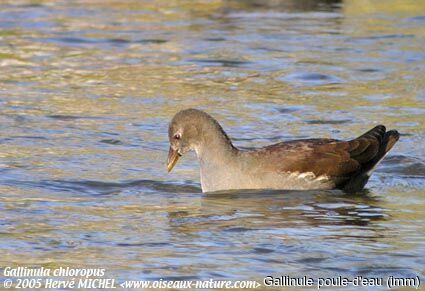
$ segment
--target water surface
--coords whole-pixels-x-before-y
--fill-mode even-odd
[[[421,1],[288,1],[162,1],[155,3],[147,1],[1,1],[0,9],[0,266],[105,267],[109,276],[118,279],[253,279],[261,282],[266,275],[310,276],[423,277],[425,269],[424,253],[425,115],[425,4]],[[184,157],[170,175],[165,172],[168,122],[177,111],[188,107],[205,109],[220,121],[238,147],[255,147],[293,138],[319,137],[352,138],[381,123],[401,131],[401,139],[369,181],[366,191],[360,195],[348,195],[332,191],[248,191],[201,195],[197,162],[194,154]]]

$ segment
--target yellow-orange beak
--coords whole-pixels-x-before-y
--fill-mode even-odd
[[[167,162],[167,171],[170,172],[173,168],[177,162],[180,156],[180,155],[177,150],[172,149],[172,147],[170,147],[169,150]]]

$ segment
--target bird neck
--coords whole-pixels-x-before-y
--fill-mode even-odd
[[[224,164],[228,163],[231,158],[238,152],[238,148],[234,147],[230,139],[219,124],[214,120],[211,123],[204,127],[203,132],[203,136],[200,143],[196,149],[197,156],[201,163],[201,165],[207,163],[218,166]]]
[[[233,146],[230,140],[221,128],[214,131],[208,131],[208,135],[205,135],[196,151],[200,166],[200,177],[202,189],[203,192],[215,191],[220,189],[220,185],[228,185],[229,173],[238,169],[238,149]]]

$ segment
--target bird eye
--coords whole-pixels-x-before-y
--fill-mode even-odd
[[[177,134],[174,135],[174,139],[179,140],[181,137],[181,135],[177,133]]]

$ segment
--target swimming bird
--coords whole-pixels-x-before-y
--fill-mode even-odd
[[[168,132],[170,144],[167,163],[168,173],[172,170],[179,158],[189,151],[195,151],[200,164],[200,175],[202,191],[207,192],[235,189],[274,189],[297,190],[330,189],[339,189],[349,192],[356,192],[363,189],[376,166],[384,157],[399,139],[399,133],[395,130],[386,131],[385,126],[379,125],[353,140],[345,141],[325,138],[293,140],[282,142],[252,150],[242,150],[235,147],[228,136],[218,122],[211,116],[203,111],[195,109],[186,109],[177,113],[170,122]]]

